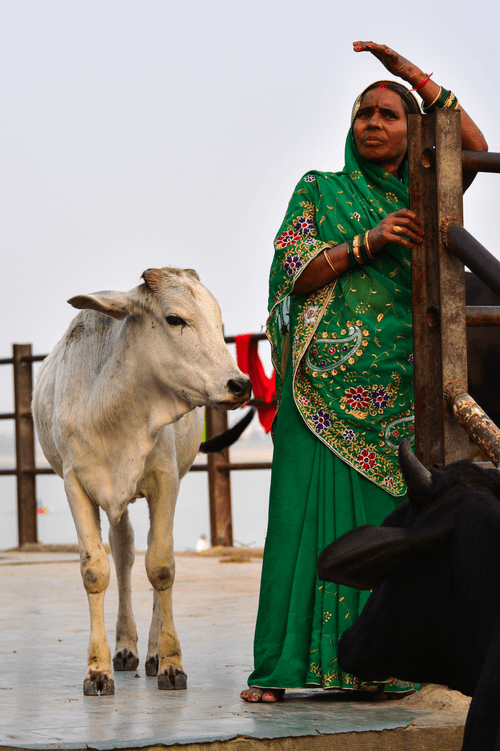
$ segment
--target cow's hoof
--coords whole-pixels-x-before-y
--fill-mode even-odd
[[[150,657],[146,660],[145,667],[145,671],[147,676],[156,676],[158,672],[158,657],[159,656],[155,655]]]
[[[139,662],[138,656],[131,651],[124,648],[116,653],[113,659],[113,666],[115,671],[132,671],[137,669]]]
[[[166,671],[158,676],[158,690],[183,690],[187,688],[187,677],[185,673],[177,668],[175,669],[171,667]]]
[[[101,696],[114,694],[114,680],[108,673],[100,671],[90,671],[89,675],[85,678],[83,686],[83,693],[87,696],[95,696],[100,694]]]

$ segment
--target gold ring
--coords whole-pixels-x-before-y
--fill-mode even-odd
[[[393,232],[397,234],[398,234],[404,231],[402,227],[398,225],[395,225],[393,228]]]

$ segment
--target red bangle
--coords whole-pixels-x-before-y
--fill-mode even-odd
[[[412,89],[412,91],[417,91],[421,88],[430,80],[433,73],[431,73],[419,84]]]

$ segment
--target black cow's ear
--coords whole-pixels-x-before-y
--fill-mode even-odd
[[[391,527],[379,527],[364,525],[348,532],[326,547],[319,557],[317,566],[319,578],[364,590],[372,589],[379,584],[393,571],[411,556],[414,544],[406,529]]]

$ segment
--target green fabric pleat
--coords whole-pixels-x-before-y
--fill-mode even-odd
[[[356,677],[342,673],[338,668],[337,643],[342,633],[355,622],[370,593],[319,580],[316,573],[316,560],[327,544],[360,524],[379,524],[401,501],[369,481],[341,460],[308,429],[294,404],[291,389],[291,368],[287,367],[283,397],[276,429],[268,528],[264,557],[259,607],[254,646],[254,671],[249,678],[248,685],[275,688],[297,688],[316,685],[326,688],[374,689],[376,684],[362,684]],[[410,684],[392,679],[379,687],[389,691],[407,691],[414,686]]]

